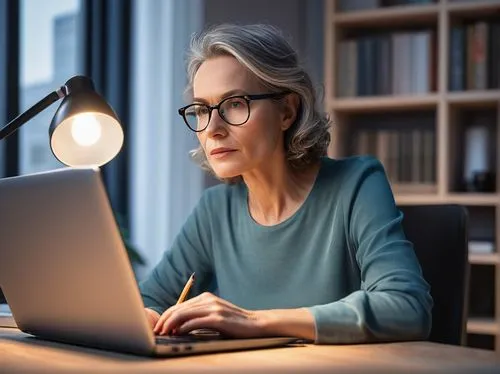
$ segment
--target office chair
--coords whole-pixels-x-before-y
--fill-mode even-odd
[[[456,205],[423,205],[421,206],[398,206],[404,215],[403,222],[403,228],[407,237],[414,245],[414,249],[421,265],[424,277],[430,285],[434,304],[432,312],[432,326],[429,341],[455,345],[466,345],[466,322],[468,311],[468,295],[469,273],[468,250],[468,215],[465,207]]]

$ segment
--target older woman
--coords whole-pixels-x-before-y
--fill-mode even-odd
[[[237,26],[221,25],[207,31],[193,40],[188,68],[189,88],[192,103],[178,110],[190,131],[196,132],[201,146],[192,153],[200,164],[225,182],[206,190],[170,249],[140,287],[149,320],[156,334],[185,333],[198,328],[211,328],[235,337],[292,336],[313,340],[317,343],[342,343],[420,339],[425,339],[430,331],[432,299],[410,242],[406,240],[401,224],[402,216],[397,208],[382,165],[371,157],[353,157],[336,160],[325,157],[330,138],[328,121],[317,109],[318,104],[309,76],[299,64],[297,54],[275,28],[264,25]],[[193,271],[197,274],[192,296],[187,302],[176,305],[176,300],[186,281]]]

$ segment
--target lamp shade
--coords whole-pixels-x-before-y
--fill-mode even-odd
[[[65,85],[67,92],[55,114],[49,128],[50,144],[52,152],[57,159],[68,166],[78,166],[95,165],[100,166],[108,162],[116,156],[123,145],[124,135],[116,114],[103,98],[95,91],[93,83],[89,78],[82,76],[76,76],[67,81]]]

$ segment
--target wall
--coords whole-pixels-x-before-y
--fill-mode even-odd
[[[323,0],[245,0],[205,0],[205,25],[210,25],[225,22],[244,24],[253,23],[269,23],[281,28],[288,37],[293,46],[298,49],[303,61],[309,69],[316,83],[321,83],[323,79],[323,18],[324,10]]]

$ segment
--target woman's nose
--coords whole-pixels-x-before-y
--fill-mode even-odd
[[[220,115],[218,110],[214,109],[207,127],[205,130],[207,136],[213,136],[220,135],[225,133],[227,124],[222,118]]]

